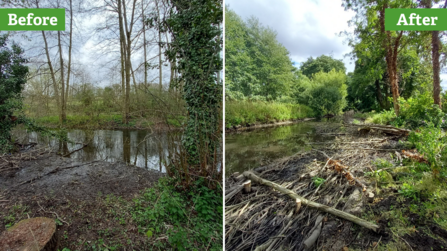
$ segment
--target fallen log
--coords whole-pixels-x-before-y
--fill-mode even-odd
[[[83,144],[83,146],[66,154],[61,157],[65,157],[69,156],[75,152],[79,151],[89,145],[87,144]]]
[[[348,220],[366,228],[370,229],[376,232],[379,228],[379,226],[375,224],[362,219],[357,217],[353,215],[319,203],[305,199],[305,198],[300,196],[292,191],[281,186],[275,183],[259,177],[250,171],[245,171],[243,174],[246,178],[258,183],[269,186],[284,194],[288,195],[290,197],[295,200],[300,198],[302,205],[306,205],[312,207],[321,211],[326,212],[341,218]]]

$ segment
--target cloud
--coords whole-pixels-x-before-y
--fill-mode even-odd
[[[291,59],[296,62],[302,62],[311,57],[315,57],[325,54],[330,54],[338,59],[343,59],[349,72],[354,70],[354,64],[350,64],[350,59],[344,58],[344,54],[350,52],[350,47],[343,43],[343,38],[337,35],[342,31],[352,31],[347,22],[355,15],[352,11],[345,11],[341,5],[341,1],[321,0],[295,1],[297,0],[278,0],[274,2],[266,0],[248,1],[225,0],[230,9],[234,11],[245,20],[252,16],[257,17],[263,25],[269,27],[277,32],[277,39],[281,43],[289,50]]]

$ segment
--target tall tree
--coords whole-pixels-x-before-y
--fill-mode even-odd
[[[173,35],[170,47],[166,54],[171,63],[175,58],[181,75],[181,80],[184,81],[184,96],[188,113],[188,120],[183,139],[183,144],[188,154],[188,163],[193,166],[200,166],[199,171],[200,175],[214,177],[218,174],[216,163],[217,156],[216,152],[221,141],[221,132],[219,128],[220,120],[220,109],[222,101],[222,83],[217,81],[217,74],[222,68],[222,61],[220,54],[222,47],[222,41],[221,37],[222,31],[219,27],[223,20],[222,0],[175,0],[169,1],[171,9],[170,14],[159,28],[166,28]],[[211,170],[208,166],[214,166]]]
[[[431,31],[431,38],[432,56],[433,78],[433,95],[434,103],[438,105],[440,108],[442,107],[440,95],[441,91],[440,80],[440,52],[442,44],[441,44],[439,35],[439,31]],[[432,8],[432,0],[423,0],[422,5],[426,8]],[[447,0],[446,0],[444,5],[443,8],[447,8]],[[439,2],[439,0],[438,1],[434,1],[435,3]]]
[[[385,9],[390,8],[409,8],[417,6],[410,0],[403,0],[399,1],[395,0],[370,0],[366,1],[358,0],[344,0],[343,3],[346,9],[351,9],[357,12],[355,19],[357,27],[362,29],[356,29],[355,32],[358,36],[360,31],[369,30],[381,44],[385,52],[385,58],[389,83],[392,93],[393,99],[394,111],[398,117],[400,107],[398,102],[400,94],[399,89],[398,60],[398,55],[405,46],[411,39],[410,32],[398,31],[385,31]]]
[[[312,78],[314,74],[318,73],[319,72],[323,72],[327,73],[331,71],[333,69],[336,71],[340,71],[344,73],[346,72],[346,68],[342,60],[338,60],[326,55],[322,55],[314,59],[314,58],[311,57],[306,60],[300,67],[301,72],[309,78]]]

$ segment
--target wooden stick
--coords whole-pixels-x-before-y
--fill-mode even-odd
[[[256,176],[253,172],[249,171],[245,171],[243,174],[245,177],[255,182],[269,186],[273,188],[282,193],[287,195],[293,199],[300,199],[302,204],[311,207],[315,208],[324,212],[326,212],[341,218],[348,220],[366,228],[370,229],[376,232],[379,228],[379,226],[375,224],[362,219],[350,214],[336,209],[304,198],[300,196],[292,191],[281,186],[275,183]]]
[[[244,185],[240,185],[236,186],[237,187],[231,189],[232,191],[227,194],[226,196],[225,194],[225,201],[226,201],[230,200],[233,196],[240,192],[244,187]]]
[[[306,239],[303,243],[306,250],[309,250],[315,243],[319,236],[321,232],[321,231],[323,216],[319,215],[317,219],[314,227],[311,231],[310,230],[311,234],[308,239]]]
[[[296,200],[296,208],[295,213],[298,213],[301,207],[301,201],[298,197]]]
[[[251,191],[251,180],[249,180],[243,183],[244,188],[244,192],[246,193],[250,193]]]
[[[66,157],[74,153],[75,152],[76,152],[86,147],[87,145],[88,147],[88,144],[84,144],[81,148],[77,149],[66,154],[61,157]]]

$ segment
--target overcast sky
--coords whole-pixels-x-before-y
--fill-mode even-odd
[[[332,56],[337,59],[342,59],[349,73],[354,70],[354,63],[348,57],[343,56],[351,51],[344,38],[339,36],[340,32],[345,31],[352,32],[353,28],[348,26],[348,22],[354,15],[354,11],[345,11],[341,4],[342,0],[278,0],[274,1],[268,0],[225,0],[225,4],[232,10],[245,20],[252,16],[257,17],[263,25],[271,28],[277,32],[277,39],[281,43],[289,50],[292,61],[299,63],[306,61],[310,57],[317,57],[323,54]],[[447,89],[447,74],[440,74],[443,80],[441,84],[444,90]]]

